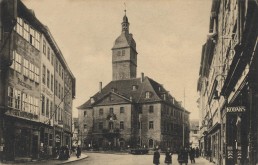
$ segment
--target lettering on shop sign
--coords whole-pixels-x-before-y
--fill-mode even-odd
[[[235,107],[227,107],[226,110],[227,113],[232,113],[237,112],[235,113],[240,112],[245,112],[246,111],[246,107],[242,106],[239,106]]]
[[[24,87],[28,89],[32,90],[32,86],[29,85],[24,82],[18,78],[18,84],[19,84]]]

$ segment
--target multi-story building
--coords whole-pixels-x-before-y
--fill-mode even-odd
[[[199,120],[190,120],[190,143],[192,148],[196,148],[197,146],[199,149]]]
[[[0,153],[3,160],[14,160],[20,157],[40,158],[42,149],[46,153],[50,154],[53,147],[59,147],[62,145],[71,145],[72,125],[72,101],[75,95],[75,79],[66,62],[62,54],[48,28],[39,21],[35,16],[33,11],[28,9],[20,0],[5,0],[0,3],[1,10],[0,29],[0,51],[1,69],[0,74],[1,78],[0,89],[0,104],[1,108],[0,125]]]
[[[257,1],[251,0],[213,0],[211,11],[209,33],[207,41],[203,46],[201,65],[199,75],[198,90],[200,94],[199,104],[200,110],[202,136],[200,140],[201,144],[201,148],[211,160],[217,164],[248,164],[253,165],[257,163],[257,148],[258,144],[257,137],[257,105],[255,100],[257,99],[257,73],[258,61],[257,46],[258,16],[258,10]]]
[[[184,109],[179,102],[175,100],[163,86],[152,79],[142,74],[140,78],[136,78],[137,62],[137,57],[136,44],[132,36],[129,32],[129,23],[126,14],[123,18],[121,35],[115,41],[112,51],[112,56],[113,80],[102,89],[102,82],[98,92],[82,105],[78,107],[79,115],[80,130],[84,136],[84,141],[83,145],[108,149],[117,148],[123,148],[139,146],[151,148],[160,147],[163,149],[170,147],[174,150],[178,150],[183,144],[183,138],[185,146],[189,144],[189,112]],[[183,129],[185,132],[183,135]]]

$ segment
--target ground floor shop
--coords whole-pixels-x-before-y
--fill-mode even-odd
[[[45,124],[34,121],[29,120],[6,115],[4,118],[4,128],[3,135],[4,133],[3,139],[4,143],[3,144],[3,150],[1,153],[2,161],[14,161],[20,159],[43,159],[52,157],[57,148],[59,148],[62,146],[66,146],[71,147],[71,132],[64,130],[60,128],[56,128]]]

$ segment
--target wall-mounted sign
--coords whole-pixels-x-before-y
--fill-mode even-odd
[[[226,107],[226,112],[229,113],[238,113],[245,112],[246,111],[246,107],[244,106],[237,106],[235,107]]]

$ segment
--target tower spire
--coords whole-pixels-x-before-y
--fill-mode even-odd
[[[124,1],[124,10],[125,14],[123,18],[122,27],[122,32],[126,32],[129,33],[129,24],[128,19],[126,15],[126,10],[127,12],[126,8],[126,4]]]
[[[124,9],[125,15],[126,17],[126,3],[124,1],[124,5],[125,11]]]

